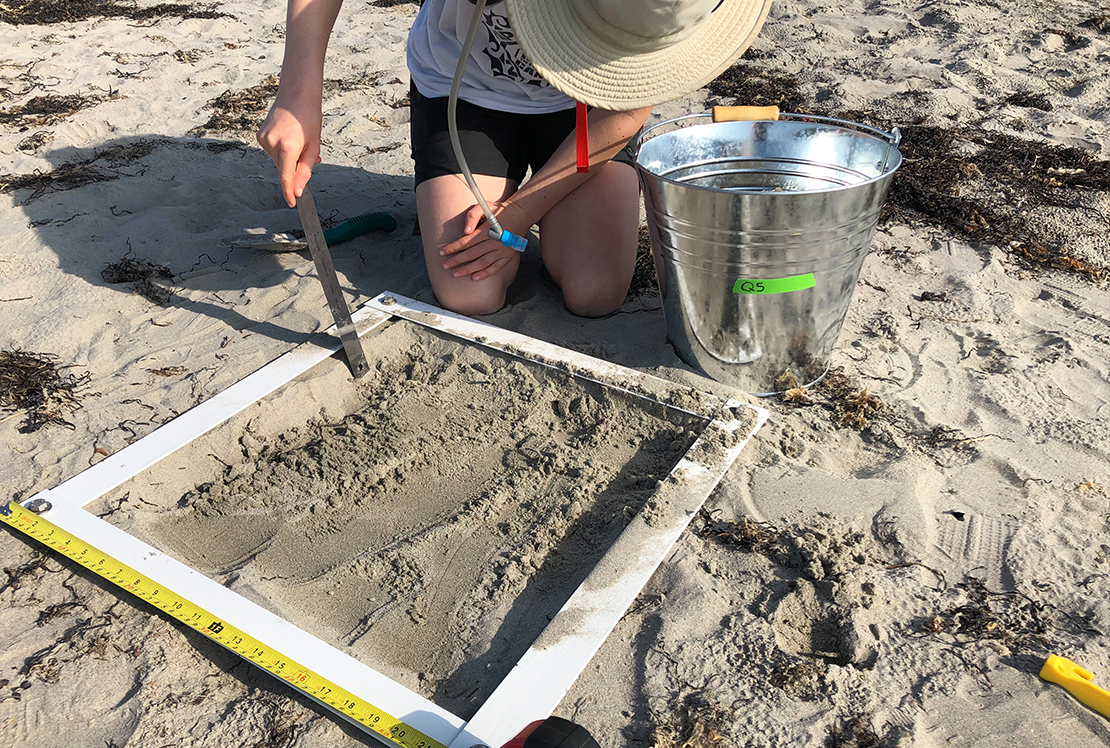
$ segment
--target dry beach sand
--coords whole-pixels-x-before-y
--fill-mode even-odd
[[[705,90],[657,109],[660,118],[739,100],[902,128],[906,165],[898,175],[824,384],[763,402],[772,414],[556,712],[586,725],[603,746],[1098,746],[1110,743],[1110,722],[1036,676],[1048,652],[1073,658],[1110,688],[1110,200],[1110,9],[1097,3],[849,2],[837,7],[801,0],[776,4],[760,40],[736,67]],[[0,486],[6,499],[49,489],[233,383],[326,326],[327,308],[307,252],[274,253],[233,247],[236,238],[300,228],[251,134],[271,98],[282,52],[282,4],[26,3],[0,3],[0,373],[55,379],[46,403],[0,401]],[[272,679],[74,566],[5,530],[0,588],[0,746],[357,746],[374,742]],[[325,220],[389,209],[402,228],[335,247],[334,257],[349,299],[358,304],[386,289],[432,303],[413,223],[403,42],[416,5],[347,2],[330,48],[323,156],[312,183]],[[298,462],[288,423],[266,439],[191,461],[189,486],[120,494],[100,511],[184,555],[196,550],[198,569],[273,602],[288,593],[258,581],[279,571],[265,556],[204,558],[206,523],[226,521],[239,545],[280,533],[221,509],[221,496],[195,486],[251,481],[266,448]],[[620,313],[596,322],[571,317],[534,256],[528,256],[507,304],[491,323],[719,394],[737,394],[683,366],[669,345],[651,279],[640,277]],[[567,408],[516,434],[517,460],[565,460],[547,424],[591,417],[594,429],[641,427],[646,440],[682,441],[678,426],[592,397],[563,382],[535,382],[540,398],[565,399]],[[482,620],[423,623],[453,645],[424,682],[408,660],[390,672],[464,713],[474,709],[465,649],[487,635]],[[436,470],[414,457],[448,445],[416,440],[420,419],[436,424],[430,368],[393,394],[407,404],[390,459],[407,475]],[[358,556],[352,539],[312,545],[318,574],[393,575],[420,599],[413,555]],[[612,483],[611,474],[633,453],[614,450],[573,487],[617,527],[643,496],[641,483]],[[321,387],[289,412],[338,438],[348,412]],[[354,637],[368,612],[309,602],[328,590],[310,585],[289,607],[313,607],[340,636]],[[541,559],[515,554],[517,590],[542,604],[574,573],[531,576]],[[485,596],[495,617],[504,576],[478,562],[473,580],[450,594]],[[519,521],[566,527],[560,506],[514,506],[508,490],[495,499]],[[398,629],[430,621],[440,604],[383,610]],[[346,526],[342,505],[311,513],[320,487],[304,485],[304,516]],[[502,550],[497,529],[464,517],[462,527],[490,531],[476,555]],[[671,448],[630,472],[651,483]],[[465,410],[472,396],[448,388],[440,410]],[[526,383],[525,373],[485,362],[486,374]],[[465,352],[453,365],[469,379],[476,370]],[[446,355],[428,338],[429,363]],[[372,652],[405,648],[389,637]],[[342,363],[333,359],[327,376],[343,378]],[[267,491],[249,485],[263,510]]]
[[[356,387],[313,384],[327,416],[306,420],[303,406],[291,417],[289,404],[306,397],[296,383],[274,394],[271,405],[262,404],[100,500],[90,509],[379,670],[458,715],[471,718],[622,531],[629,516],[641,510],[701,430],[701,419],[660,406],[650,415],[627,395],[441,337],[405,322],[367,340],[378,362]],[[221,453],[232,463],[224,475],[198,485],[186,466],[208,460]]]

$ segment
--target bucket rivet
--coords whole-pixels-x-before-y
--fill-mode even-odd
[[[395,298],[391,295],[387,295],[380,298],[380,303],[385,306],[389,306],[393,305],[397,303]]]
[[[27,504],[25,508],[37,514],[41,514],[52,509],[52,504],[45,499],[39,498],[38,499],[34,499]]]

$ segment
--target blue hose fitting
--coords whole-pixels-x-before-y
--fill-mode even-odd
[[[490,231],[491,238],[501,242],[503,245],[521,253],[524,252],[527,246],[527,240],[506,230],[502,229],[500,235],[495,235],[493,230]]]

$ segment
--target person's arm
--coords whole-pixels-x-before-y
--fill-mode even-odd
[[[257,135],[258,142],[273,159],[277,167],[283,195],[289,207],[294,207],[310,177],[313,166],[320,161],[324,61],[329,38],[343,0],[289,0],[287,11],[286,41],[278,94],[268,115]]]
[[[578,174],[576,160],[576,133],[572,132],[542,168],[505,202],[518,209],[530,227],[536,223],[555,205],[591,177],[593,168],[605,163],[618,153],[643,125],[651,111],[651,107],[643,109],[623,112],[617,112],[594,109],[589,115],[590,172]]]
[[[589,114],[590,173],[578,173],[576,166],[576,133],[572,131],[544,166],[515,193],[500,204],[490,204],[503,228],[522,236],[560,201],[589,179],[595,167],[602,165],[618,153],[643,124],[651,112],[650,108],[621,112],[593,109]],[[513,255],[514,251],[486,237],[484,216],[479,206],[475,205],[467,212],[464,236],[444,247],[440,254],[447,256],[443,268],[454,269],[455,278],[470,274],[475,281],[491,276],[503,267]]]

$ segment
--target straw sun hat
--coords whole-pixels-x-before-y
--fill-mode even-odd
[[[505,0],[510,23],[518,42],[538,72],[554,87],[581,102],[608,110],[626,110],[652,105],[680,97],[708,83],[734,62],[753,41],[767,16],[771,0]]]

